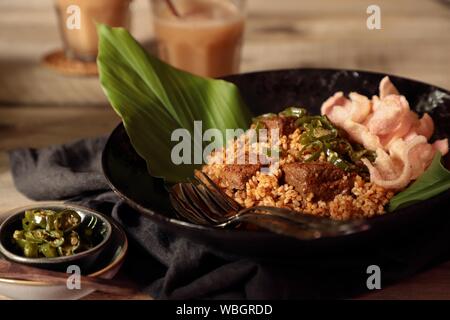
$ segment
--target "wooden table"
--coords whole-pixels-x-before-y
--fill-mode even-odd
[[[375,2],[381,7],[382,30],[369,31],[366,26],[366,8],[375,1],[369,0],[286,0],[273,1],[249,0],[249,11],[245,43],[243,53],[242,71],[299,67],[324,67],[364,69],[396,74],[421,80],[450,89],[450,8],[442,1],[379,0]],[[62,77],[40,66],[39,62],[42,55],[61,46],[51,0],[1,0],[0,5],[0,212],[33,202],[15,190],[10,172],[6,150],[22,147],[42,147],[75,139],[106,134],[120,121],[109,106],[96,78]],[[379,299],[450,299],[450,261],[396,285],[360,298]],[[141,41],[148,43],[152,38],[151,16],[148,0],[134,0],[132,33]],[[130,297],[111,296],[94,293],[88,299],[115,299],[150,298],[145,295]]]

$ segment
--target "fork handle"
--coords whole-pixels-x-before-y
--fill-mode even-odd
[[[368,229],[367,224],[362,221],[345,222],[339,222],[335,226],[315,224],[309,223],[308,219],[295,221],[282,215],[275,215],[263,214],[250,210],[243,214],[234,216],[227,221],[219,225],[215,225],[218,227],[224,227],[241,222],[246,222],[276,233],[292,237],[303,240],[311,240],[326,237],[331,237],[340,236],[361,231],[364,231]],[[319,218],[313,217],[311,217],[317,219]]]
[[[328,218],[311,215],[282,208],[261,206],[257,206],[241,210],[238,215],[246,215],[250,213],[255,213],[272,216],[284,219],[291,222],[307,226],[310,228],[324,229],[328,230],[341,231],[350,229],[361,228],[367,229],[368,227],[366,223],[362,219],[358,219],[346,221],[339,221]]]
[[[319,238],[323,236],[323,232],[317,229],[306,228],[308,227],[277,216],[271,216],[255,213],[248,213],[244,215],[237,216],[233,219],[221,224],[221,227],[226,227],[226,226],[240,222],[246,222],[257,226],[272,232],[287,236],[293,237],[302,240],[310,240]]]

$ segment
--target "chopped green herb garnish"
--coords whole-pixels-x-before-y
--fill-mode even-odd
[[[300,152],[299,156],[306,157],[306,162],[317,161],[323,153],[326,158],[326,160],[343,170],[348,172],[355,171],[363,175],[367,174],[367,168],[362,164],[361,159],[365,157],[373,162],[375,159],[375,152],[364,149],[362,145],[350,143],[343,135],[339,129],[334,126],[326,116],[309,116],[305,109],[299,109],[303,111],[294,112],[299,115],[295,124],[303,130],[300,140],[300,143],[304,146]],[[279,114],[292,114],[292,107]]]

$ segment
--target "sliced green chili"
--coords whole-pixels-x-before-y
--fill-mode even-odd
[[[51,258],[61,256],[67,256],[75,254],[79,250],[84,249],[89,249],[92,245],[93,228],[89,226],[86,228],[80,228],[81,224],[81,217],[76,211],[70,210],[65,210],[58,212],[51,210],[28,210],[25,213],[22,223],[23,230],[16,230],[13,235],[13,240],[22,252],[24,256],[32,258],[44,257]],[[83,239],[83,244],[82,241],[78,232],[81,232]]]
[[[307,110],[303,108],[294,107],[290,107],[279,113],[280,116],[291,117],[297,117],[299,118],[304,116],[307,115]]]
[[[367,176],[367,168],[362,164],[361,159],[366,158],[373,162],[376,156],[375,152],[364,149],[363,145],[349,142],[345,137],[345,133],[338,128],[334,126],[326,116],[318,115],[308,115],[307,109],[295,107],[290,107],[279,113],[280,114],[269,113],[261,115],[253,119],[253,123],[257,131],[265,127],[262,120],[279,117],[296,117],[295,125],[302,130],[300,142],[303,146],[298,157],[302,157],[307,162],[318,160],[323,153],[327,161],[346,171],[355,171],[363,176]]]
[[[319,159],[323,153],[327,161],[346,171],[355,171],[363,175],[367,174],[367,169],[361,162],[362,157],[368,158],[372,163],[375,159],[376,155],[373,151],[365,150],[362,145],[350,143],[345,137],[345,133],[338,128],[334,126],[326,116],[316,115],[310,116],[305,109],[297,108],[289,108],[279,114],[285,116],[298,116],[295,125],[303,130],[300,139],[300,143],[304,146],[300,151],[299,156],[304,158],[307,163]]]

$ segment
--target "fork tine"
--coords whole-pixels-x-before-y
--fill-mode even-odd
[[[227,212],[234,209],[234,206],[232,206],[225,196],[217,186],[217,189],[214,183],[205,175],[201,172],[201,171],[197,170],[194,173],[194,177],[197,182],[205,187],[206,191],[209,195],[211,198],[215,199],[215,202],[226,212]]]
[[[206,195],[196,188],[199,188],[191,183],[179,183],[173,187],[170,193],[172,205],[180,214],[182,218],[186,219],[193,222],[203,224],[210,224],[210,222],[217,222],[219,218],[223,218],[223,214],[222,208],[217,208],[210,200],[206,199]],[[211,215],[205,213],[213,211],[215,212]]]
[[[206,211],[202,212],[203,214],[216,222],[222,219],[226,216],[228,212],[222,207],[220,205],[216,200],[212,194],[210,192],[204,185],[200,184],[194,186],[194,190],[197,192],[198,196],[202,199],[206,206],[208,206],[209,210],[210,211]]]
[[[196,215],[189,207],[185,207],[184,202],[178,198],[175,194],[176,193],[170,193],[169,195],[171,203],[175,210],[178,217],[184,220],[199,224],[203,224],[203,222],[198,220],[196,217]]]
[[[223,215],[223,210],[218,208],[214,201],[211,201],[206,194],[201,191],[198,186],[192,183],[184,184],[184,188],[192,203],[198,210],[197,212],[203,216],[207,220],[214,223],[218,222],[218,217],[223,219],[224,213]],[[202,186],[204,189],[206,188]]]
[[[186,192],[185,183],[179,183],[173,187],[172,192],[172,196],[175,203],[177,203],[182,215],[190,221],[204,225],[211,222],[207,219],[206,219],[199,209],[194,204],[190,199]]]
[[[188,221],[192,221],[196,223],[203,223],[203,221],[197,217],[197,214],[190,204],[188,202],[183,193],[181,188],[181,184],[177,184],[173,186],[173,187],[170,193],[170,199],[172,204],[179,214]]]
[[[199,170],[195,170],[194,175],[195,178],[209,190],[214,193],[214,198],[215,198],[223,202],[230,207],[228,211],[238,211],[242,208],[241,207],[235,200],[230,197],[222,190],[210,179],[208,175]]]
[[[223,220],[227,213],[227,211],[218,205],[214,199],[210,197],[205,186],[201,185],[196,185],[192,183],[184,183],[181,187],[187,199],[191,205],[195,210],[197,216],[200,216],[206,220],[215,223],[221,220]]]
[[[197,187],[201,190],[203,194],[213,201],[217,206],[217,208],[221,211],[220,214],[222,216],[226,215],[226,214],[231,211],[235,212],[234,211],[233,207],[230,206],[227,201],[224,200],[221,195],[219,195],[215,192],[202,183],[200,183]]]
[[[205,221],[205,223],[209,223],[214,222],[208,216],[203,213],[207,212],[209,209],[207,205],[206,205],[202,199],[198,196],[196,191],[195,190],[195,186],[191,183],[184,183],[181,185],[181,189],[187,201],[191,206],[196,213],[197,216],[201,219]]]

